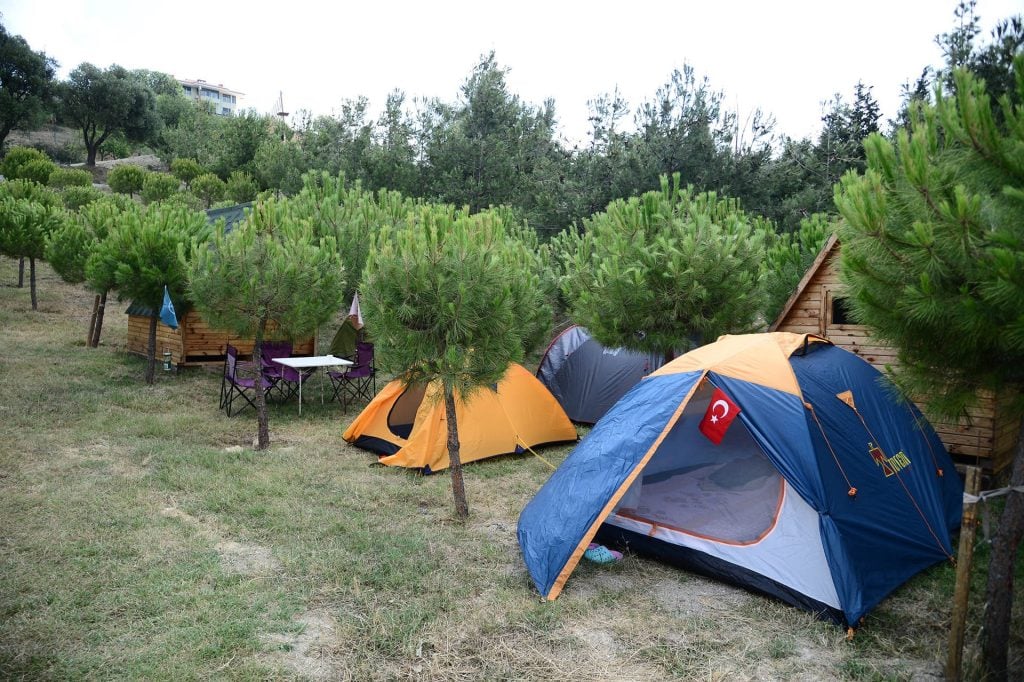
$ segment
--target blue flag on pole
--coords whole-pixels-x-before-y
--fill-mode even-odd
[[[169,294],[169,290],[165,284],[164,297],[162,307],[160,313],[160,319],[164,324],[173,329],[178,329],[178,323],[174,307]]]

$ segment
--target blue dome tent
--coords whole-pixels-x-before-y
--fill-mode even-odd
[[[950,534],[959,524],[963,488],[949,457],[935,433],[912,404],[900,399],[882,375],[859,357],[811,334],[772,333],[723,337],[676,359],[642,380],[609,411],[524,508],[518,523],[518,537],[527,568],[543,597],[556,599],[591,540],[621,545],[782,600],[852,627],[896,587],[929,565],[953,558]]]

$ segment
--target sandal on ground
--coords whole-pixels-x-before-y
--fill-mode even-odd
[[[596,543],[591,543],[588,548],[584,553],[584,558],[599,564],[607,564],[614,563],[622,559],[622,554],[616,550],[611,550],[604,546]]]

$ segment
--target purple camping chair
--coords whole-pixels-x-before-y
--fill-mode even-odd
[[[253,401],[258,380],[262,383],[265,393],[273,384],[260,374],[254,377],[243,377],[239,375],[239,370],[242,363],[238,359],[237,348],[227,344],[221,392],[221,406],[226,412],[228,417],[232,416],[232,405],[239,396],[255,409],[256,405]]]
[[[332,385],[332,400],[340,400],[345,410],[350,401],[365,400],[369,403],[376,391],[375,385],[374,344],[367,342],[357,342],[354,364],[343,372],[328,371],[328,376]]]
[[[292,357],[293,344],[289,341],[278,341],[276,342],[264,342],[262,346],[261,359],[265,378],[273,383],[276,390],[275,395],[283,401],[286,401],[297,395],[300,381],[305,382],[315,371],[315,367],[302,371],[274,362],[272,358],[279,358]]]

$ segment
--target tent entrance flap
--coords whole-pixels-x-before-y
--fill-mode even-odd
[[[720,444],[715,445],[699,432],[698,427],[708,407],[713,387],[704,386],[692,398],[679,419],[607,522],[615,525],[615,515],[723,543],[743,545],[757,542],[770,532],[776,523],[784,494],[784,481],[775,466],[769,461],[741,421],[734,421]]]
[[[388,414],[387,423],[389,429],[396,436],[403,439],[408,439],[414,425],[416,416],[425,395],[427,384],[410,384],[395,401]]]

